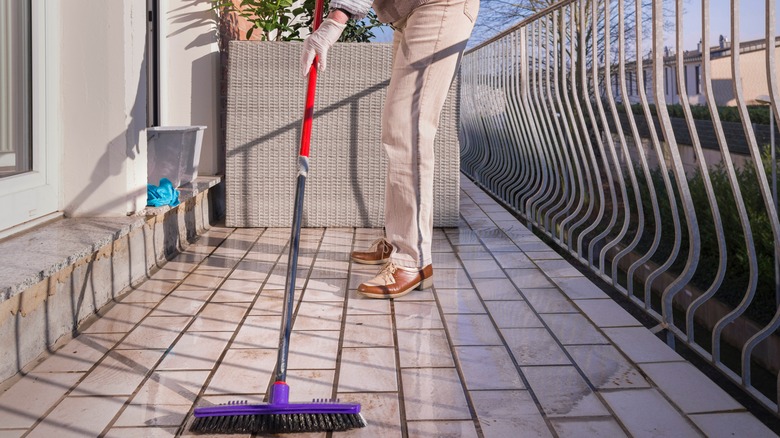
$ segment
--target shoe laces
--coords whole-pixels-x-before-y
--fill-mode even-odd
[[[390,246],[385,238],[379,238],[374,241],[370,247],[370,249],[381,250],[382,252],[383,253],[390,249]]]
[[[377,276],[377,277],[381,277],[385,284],[390,284],[395,283],[394,275],[398,268],[393,262],[387,262],[381,270]]]

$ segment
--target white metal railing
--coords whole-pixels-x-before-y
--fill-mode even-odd
[[[780,225],[766,169],[777,164],[767,158],[766,128],[753,125],[748,105],[768,101],[770,120],[780,123],[776,54],[776,48],[775,0],[759,2],[765,13],[763,39],[741,45],[740,8],[757,2],[730,0],[730,43],[709,48],[711,14],[724,12],[711,6],[709,0],[691,0],[701,4],[700,26],[685,30],[683,1],[609,0],[566,0],[556,4],[464,54],[461,70],[462,169],[467,175],[659,321],[669,343],[684,342],[767,407],[778,413],[780,353],[780,290],[776,268],[780,257]],[[684,51],[684,35],[699,34],[703,49]],[[736,113],[739,122],[723,121],[718,111]],[[679,104],[680,115],[672,118],[670,103]],[[705,109],[711,114],[702,121],[694,117]]]

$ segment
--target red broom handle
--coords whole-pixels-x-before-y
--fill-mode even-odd
[[[310,153],[310,147],[312,126],[317,78],[317,68],[318,60],[316,56],[309,71],[302,131],[300,149],[299,155],[308,158]],[[317,30],[322,22],[324,5],[324,0],[317,0],[315,4],[313,30]]]

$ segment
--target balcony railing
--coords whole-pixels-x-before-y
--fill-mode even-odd
[[[562,1],[466,53],[462,65],[462,165],[465,173],[532,225],[659,321],[658,330],[666,330],[668,343],[683,342],[774,412],[778,412],[780,353],[780,299],[777,268],[780,257],[780,227],[770,174],[776,164],[761,129],[753,125],[749,105],[769,103],[769,119],[780,124],[776,55],[776,37],[774,0],[759,3],[765,14],[763,40],[741,43],[740,17],[745,7],[758,8],[755,2],[732,0],[730,11],[701,0],[701,16],[694,17],[697,27],[685,28],[683,1]],[[709,48],[711,18],[716,14],[731,16],[730,38],[721,37],[719,46]],[[683,51],[684,35],[699,35],[704,43],[698,50]],[[729,110],[739,121],[731,124],[720,117]],[[682,117],[673,117],[671,103],[678,104]],[[694,113],[709,113],[703,120],[694,120]],[[734,138],[744,138],[743,147],[736,148]]]

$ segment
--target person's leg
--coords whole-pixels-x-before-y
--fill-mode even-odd
[[[392,265],[373,280],[362,285],[359,290],[366,295],[376,297],[400,296],[418,285],[427,286],[425,279],[431,277],[431,243],[433,224],[434,139],[442,109],[461,56],[471,32],[479,0],[432,0],[417,8],[405,19],[396,24],[392,72],[382,119],[382,139],[388,158],[388,171],[386,179],[385,224],[387,240],[392,244],[394,251],[390,258]],[[396,274],[397,268],[408,273]]]
[[[387,238],[397,250],[390,258],[397,266],[421,269],[431,263],[431,243],[433,216],[434,140],[443,106],[462,53],[472,30],[474,14],[468,13],[479,5],[476,0],[433,0],[414,10],[399,27],[392,73],[383,114],[383,142],[388,158],[385,212]]]

